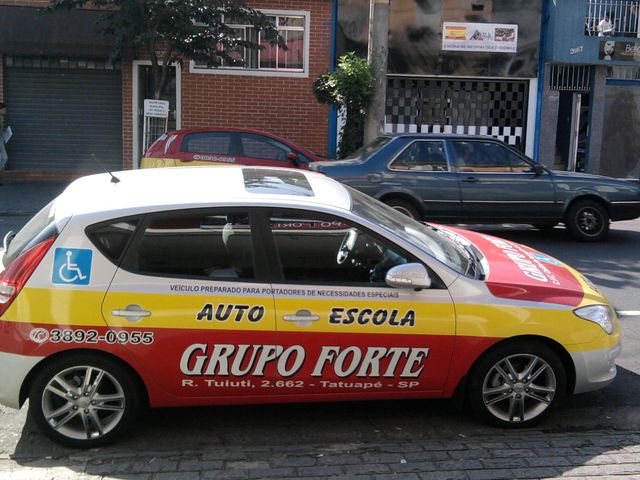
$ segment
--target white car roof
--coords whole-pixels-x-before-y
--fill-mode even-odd
[[[112,173],[120,181],[114,184],[108,173],[83,177],[71,183],[57,199],[55,205],[55,216],[57,221],[72,216],[105,213],[115,213],[113,217],[148,211],[190,207],[224,205],[286,205],[302,207],[322,206],[349,211],[351,204],[350,195],[343,185],[321,174],[307,171],[282,168],[239,166],[196,166],[122,171]]]

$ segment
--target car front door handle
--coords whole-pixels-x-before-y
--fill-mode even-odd
[[[131,322],[136,322],[141,320],[142,318],[151,316],[151,312],[143,309],[140,305],[132,304],[127,306],[123,309],[116,309],[112,310],[112,315],[125,318]]]
[[[312,313],[308,310],[298,310],[295,314],[289,315],[284,315],[283,320],[287,322],[291,322],[295,323],[300,326],[308,326],[312,323],[320,320],[320,316]]]
[[[479,181],[480,180],[476,177],[468,177],[464,179],[463,178],[462,182],[469,183],[478,183]]]

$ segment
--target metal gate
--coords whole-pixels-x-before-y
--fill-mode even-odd
[[[498,80],[433,78],[389,77],[387,84],[387,97],[385,127],[386,133],[453,133],[475,135],[486,135],[498,138],[524,151],[529,90],[529,82],[525,80],[516,81]]]
[[[122,78],[120,69],[109,69],[104,62],[76,60],[72,61],[15,57],[8,57],[6,71],[6,102],[9,108],[7,122],[12,128],[13,136],[8,144],[9,161],[6,168],[10,170],[35,171],[97,172],[102,170],[96,160],[111,170],[122,169]]]

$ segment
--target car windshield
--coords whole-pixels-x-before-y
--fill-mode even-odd
[[[386,136],[380,136],[375,139],[367,145],[360,148],[350,155],[344,159],[346,160],[361,160],[366,159],[389,142],[393,138]]]
[[[473,253],[468,250],[461,244],[452,240],[449,236],[441,233],[437,228],[418,222],[379,202],[375,201],[357,190],[347,187],[352,198],[352,212],[357,215],[381,227],[397,236],[408,240],[419,249],[438,260],[457,272],[472,278],[481,278],[481,268]]]

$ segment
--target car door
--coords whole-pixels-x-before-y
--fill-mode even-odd
[[[525,160],[497,141],[489,140],[449,140],[454,158],[460,187],[464,217],[474,220],[500,219],[509,220],[533,220],[557,217],[557,208],[553,180],[546,171],[539,175],[534,171],[533,164]]]
[[[426,219],[456,218],[462,215],[460,192],[457,175],[452,170],[447,159],[444,140],[417,140],[412,142],[389,163],[388,168],[390,172],[385,179],[387,184],[393,183],[413,191],[423,204]]]
[[[149,375],[170,394],[177,397],[217,397],[266,394],[270,392],[254,388],[254,380],[271,379],[275,374],[274,367],[267,362],[276,350],[274,305],[260,242],[256,240],[252,227],[254,213],[249,210],[228,207],[151,213],[144,218],[109,288],[103,303],[103,316],[116,337]]]
[[[236,133],[229,131],[204,131],[185,134],[180,143],[175,154],[178,166],[183,165],[202,165],[242,163],[239,158]]]
[[[270,243],[276,254],[270,255],[279,343],[291,354],[282,360],[278,387],[282,393],[293,395],[309,394],[346,398],[373,398],[377,396],[406,396],[414,392],[424,396],[440,394],[445,384],[450,366],[455,330],[455,317],[452,301],[447,290],[435,282],[434,288],[420,291],[390,288],[384,281],[386,273],[393,266],[416,261],[414,257],[386,239],[349,220],[340,217],[313,212],[284,209],[270,209],[267,221],[272,234]]]

